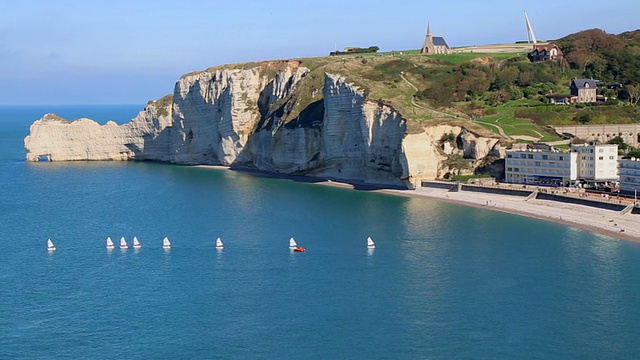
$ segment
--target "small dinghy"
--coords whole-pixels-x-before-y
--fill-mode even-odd
[[[375,244],[371,238],[372,237],[368,237],[367,240],[367,248],[370,249],[374,249],[376,247]]]
[[[299,247],[297,243],[293,237],[291,237],[289,243],[289,248],[293,250],[295,252],[305,252],[305,250],[303,247]]]
[[[171,243],[169,239],[167,238],[169,237],[164,237],[163,242],[163,249],[170,249],[171,247]]]
[[[138,249],[142,247],[137,237],[134,236],[133,241],[133,247],[134,249]]]
[[[115,247],[115,246],[111,238],[112,237],[108,237],[106,240],[106,248],[109,249],[114,249]]]
[[[224,247],[224,245],[221,239],[222,238],[217,238],[216,241],[216,248],[219,249],[223,249]]]
[[[128,245],[124,237],[121,237],[120,242],[120,249],[128,249]]]
[[[48,239],[47,243],[47,247],[48,251],[55,251],[56,249],[55,245],[54,244],[51,239]]]

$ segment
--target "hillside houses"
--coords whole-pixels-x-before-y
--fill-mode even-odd
[[[597,84],[598,80],[590,79],[582,79],[574,78],[570,85],[571,95],[561,94],[548,94],[546,96],[551,104],[558,104],[562,105],[578,103],[594,103],[598,101],[606,101],[606,99],[602,96],[597,95]]]
[[[596,97],[597,85],[596,80],[592,79],[580,79],[574,78],[570,86],[571,94],[577,98],[577,103],[583,103],[596,102]]]
[[[528,57],[531,62],[554,61],[562,61],[563,57],[563,53],[559,47],[552,43],[547,44],[537,44],[533,45],[533,49],[528,55]]]

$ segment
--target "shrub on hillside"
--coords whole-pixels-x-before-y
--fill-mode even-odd
[[[578,122],[582,124],[588,124],[593,119],[593,115],[592,114],[588,112],[585,112],[578,115],[574,116],[573,120]]]

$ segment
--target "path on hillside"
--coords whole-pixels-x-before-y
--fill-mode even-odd
[[[434,116],[441,117],[456,118],[460,117],[457,115],[447,113],[430,108],[425,107],[420,105],[415,102],[415,93],[411,95],[410,101],[411,105],[417,108],[430,112]],[[408,79],[404,77],[402,71],[399,75],[403,81],[413,88],[416,93],[420,90],[412,83]]]
[[[511,136],[507,135],[503,129],[503,128],[498,125],[492,123],[480,121],[478,120],[474,120],[474,122],[491,126],[497,128],[498,131],[500,135],[508,139],[513,140],[513,139]]]
[[[545,136],[536,130],[531,129],[533,130],[532,131],[536,133],[537,135],[538,133],[539,139],[541,139]]]
[[[404,76],[402,71],[400,74],[400,77],[415,90],[416,93],[417,91],[418,93],[419,89],[407,79]]]
[[[500,125],[493,123],[481,121],[471,118],[462,118],[465,119],[470,120],[483,125],[487,125],[496,129],[501,136],[510,140],[518,140],[516,139],[532,141],[538,141],[545,137],[539,131],[533,130],[539,137],[537,138],[526,136],[509,136]],[[434,116],[454,118],[459,118],[459,116],[447,113],[419,105],[415,101],[415,93],[411,95],[410,102],[412,106],[430,112]],[[417,93],[420,90],[404,76],[403,72],[400,72],[399,77],[405,82]],[[560,141],[550,142],[549,145],[569,144],[569,140],[562,140]]]

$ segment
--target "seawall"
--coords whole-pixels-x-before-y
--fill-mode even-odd
[[[604,209],[616,211],[621,211],[625,209],[627,205],[623,204],[618,204],[576,197],[568,196],[557,194],[539,192],[535,199],[556,201],[560,202],[580,205],[584,205]]]
[[[582,205],[602,209],[620,212],[626,209],[629,203],[620,202],[618,203],[614,200],[597,200],[590,198],[583,198],[574,196],[552,193],[547,192],[547,188],[542,191],[537,191],[537,189],[515,189],[498,186],[491,186],[475,185],[451,182],[435,181],[422,181],[421,186],[426,188],[445,189],[454,192],[460,191],[465,192],[475,192],[499,195],[504,195],[525,198],[531,196],[535,193],[535,199],[540,200],[546,200],[570,204]],[[632,214],[640,214],[640,207],[636,206],[628,212]]]

